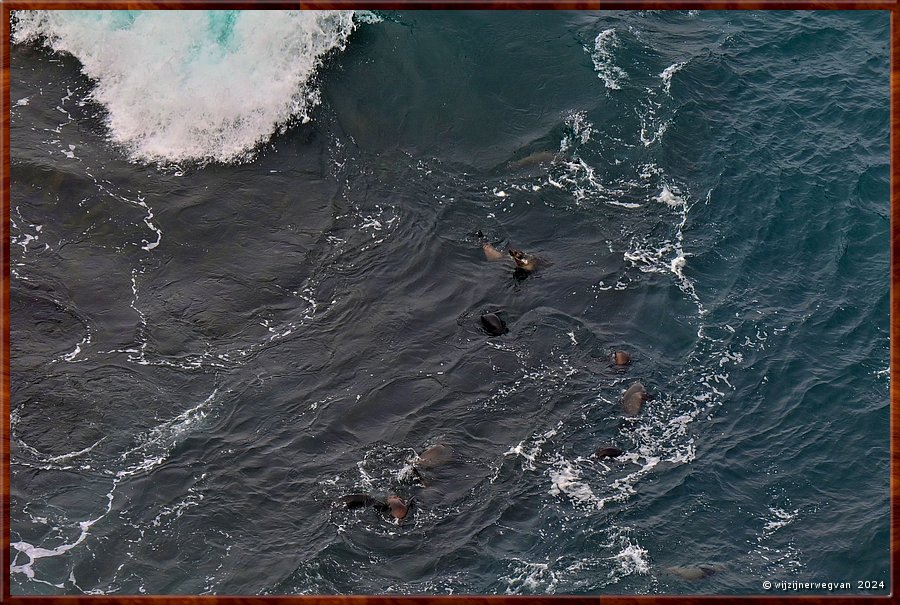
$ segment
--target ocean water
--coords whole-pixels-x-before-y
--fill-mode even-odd
[[[400,12],[92,12],[14,13],[11,55],[11,578],[13,594],[697,594],[888,594],[889,551],[889,13],[872,11]],[[346,510],[341,496],[362,492],[416,499],[407,518],[397,521],[373,508]],[[512,261],[488,262],[477,232],[499,248],[521,248],[542,260],[534,274],[516,275]],[[652,395],[636,418],[625,418],[619,398],[637,380]],[[490,338],[478,319],[496,311],[510,331]],[[446,444],[448,456],[431,467],[414,461],[434,444]],[[778,582],[848,583],[784,591]],[[614,350],[629,351],[632,364],[617,369],[609,359]],[[624,450],[618,458],[594,459],[598,446]]]

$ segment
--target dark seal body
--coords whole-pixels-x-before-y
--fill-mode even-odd
[[[505,323],[496,313],[488,313],[481,316],[480,320],[483,328],[490,336],[498,336],[507,332],[508,330]]]
[[[594,457],[601,458],[609,457],[614,458],[620,456],[623,452],[623,450],[613,447],[604,447],[599,449],[594,453]]]
[[[620,367],[625,366],[629,364],[631,360],[630,356],[627,352],[623,351],[615,351],[612,356],[612,360],[615,365]]]
[[[448,460],[451,454],[451,449],[446,445],[442,443],[438,443],[425,450],[416,460],[416,466],[427,468]]]
[[[378,502],[367,494],[350,494],[342,497],[342,500],[347,509],[353,509],[368,506],[373,506]]]
[[[412,500],[405,502],[398,496],[392,495],[387,498],[385,503],[392,517],[399,520],[404,518],[407,516]]]
[[[637,416],[640,412],[644,402],[650,398],[641,382],[636,382],[626,390],[622,397],[622,405],[626,416]]]
[[[453,454],[452,448],[442,443],[438,443],[428,448],[412,461],[412,474],[422,487],[429,487],[428,483],[423,475],[423,471],[427,473],[429,469],[433,469],[447,462],[451,461]]]

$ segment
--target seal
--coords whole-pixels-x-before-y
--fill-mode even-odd
[[[428,448],[421,454],[411,461],[411,473],[422,487],[428,487],[428,483],[420,470],[421,469],[426,470],[439,465],[449,460],[452,455],[452,450],[447,444],[439,443]]]
[[[501,261],[505,259],[506,255],[495,247],[492,243],[488,241],[486,237],[480,229],[474,233],[474,237],[478,239],[481,243],[486,260],[491,261]]]
[[[411,499],[405,503],[398,495],[391,495],[386,498],[385,506],[389,511],[393,518],[400,520],[406,517],[413,502],[414,498]]]
[[[667,572],[674,574],[684,579],[693,581],[702,579],[714,575],[718,570],[714,567],[703,565],[696,566],[675,566],[665,568]]]
[[[425,450],[422,454],[417,457],[416,464],[417,466],[425,468],[432,467],[445,461],[451,456],[451,448],[445,444],[441,443],[438,443]]]
[[[389,512],[392,517],[399,520],[406,517],[415,499],[411,498],[405,502],[398,495],[391,495],[384,501],[374,498],[367,494],[351,494],[343,496],[342,500],[347,509],[351,509],[360,508],[366,506],[371,506],[382,512]]]
[[[599,458],[603,458],[608,457],[615,458],[619,456],[623,453],[623,450],[613,447],[603,447],[597,449],[593,456]]]
[[[636,382],[627,389],[623,395],[621,401],[626,416],[637,416],[640,412],[644,402],[650,398],[644,386],[640,382]]]
[[[372,498],[367,494],[351,494],[343,496],[342,500],[347,509],[353,509],[368,506],[372,506],[376,505],[378,501]]]
[[[480,319],[483,329],[491,336],[499,336],[509,331],[504,321],[495,313],[488,313],[482,315]]]
[[[557,153],[546,151],[538,151],[530,154],[518,160],[512,161],[507,164],[509,170],[514,171],[541,165],[552,164],[557,161]]]
[[[527,273],[530,273],[536,270],[540,265],[540,260],[536,257],[517,249],[510,248],[508,251],[510,256],[512,257],[516,264],[517,268]]]
[[[500,261],[504,260],[506,256],[502,252],[498,250],[489,242],[482,243],[482,248],[487,261]]]
[[[612,360],[615,365],[619,367],[625,366],[629,364],[631,360],[630,356],[627,352],[616,350],[612,355]]]

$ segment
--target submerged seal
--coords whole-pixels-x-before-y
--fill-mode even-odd
[[[537,165],[552,164],[556,162],[558,154],[548,151],[537,151],[517,160],[508,163],[508,168],[511,170],[517,170],[525,168],[530,168]]]
[[[490,336],[498,336],[508,332],[505,322],[495,313],[489,313],[481,315],[480,320],[483,328]]]
[[[448,459],[451,453],[451,449],[446,445],[442,443],[438,443],[425,450],[422,454],[419,455],[416,461],[416,465],[420,467],[430,467],[445,461]]]
[[[342,500],[347,509],[351,509],[360,508],[366,506],[371,506],[382,512],[389,512],[391,516],[399,520],[405,518],[415,498],[412,498],[405,502],[398,495],[391,495],[384,501],[372,497],[367,494],[351,494],[343,496]]]
[[[636,382],[626,390],[622,397],[622,405],[626,416],[636,416],[640,413],[643,403],[650,398],[644,386],[640,382]]]
[[[420,469],[428,469],[437,466],[450,459],[453,450],[448,446],[442,443],[438,443],[430,447],[412,461],[412,474],[422,487],[429,487]]]
[[[612,355],[612,359],[613,363],[617,366],[624,366],[629,364],[631,360],[630,356],[627,352],[616,350]]]
[[[480,229],[474,233],[474,237],[478,239],[481,243],[486,260],[491,261],[500,261],[505,259],[506,255],[495,247],[486,237]]]
[[[488,261],[501,261],[505,259],[505,255],[500,251],[495,248],[490,242],[486,242],[481,245],[485,255],[485,256]]]
[[[714,575],[718,570],[714,567],[703,565],[696,566],[675,566],[665,568],[668,572],[688,580],[699,580]]]
[[[603,448],[598,448],[594,454],[594,457],[601,458],[609,457],[614,458],[619,456],[623,453],[623,450],[613,447],[601,447]]]

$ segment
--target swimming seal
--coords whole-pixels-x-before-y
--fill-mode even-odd
[[[508,332],[505,322],[495,313],[489,313],[481,315],[480,320],[483,328],[490,336],[498,336]]]
[[[435,467],[448,460],[452,454],[452,449],[441,442],[430,447],[412,461],[412,474],[422,487],[429,487],[420,469],[427,469]]]
[[[474,235],[481,243],[486,260],[491,261],[501,261],[505,259],[506,255],[495,247],[492,243],[489,242],[481,230],[477,230]]]
[[[399,496],[391,495],[386,500],[385,505],[389,511],[392,517],[399,520],[404,518],[407,516],[409,509],[413,502],[414,498],[406,502],[403,501]]]
[[[366,506],[372,506],[382,512],[389,512],[391,516],[399,520],[405,518],[415,499],[411,498],[405,502],[398,495],[389,495],[385,501],[373,498],[367,494],[350,494],[343,497],[342,499],[347,509],[351,509],[360,508]]]
[[[718,571],[714,567],[703,565],[698,566],[676,566],[664,568],[670,573],[691,581],[702,579],[713,575]]]
[[[368,506],[373,506],[377,504],[376,500],[372,498],[367,494],[351,494],[343,496],[342,500],[347,509],[353,509]]]
[[[418,466],[427,468],[443,462],[447,460],[451,453],[451,449],[446,445],[442,443],[439,443],[425,450],[416,460],[416,465]]]
[[[605,447],[597,449],[593,456],[598,458],[602,458],[607,457],[615,458],[619,456],[623,453],[623,450],[613,447]]]
[[[629,364],[631,360],[630,356],[627,352],[616,350],[612,355],[612,360],[615,365],[621,367]]]
[[[508,168],[513,171],[525,168],[530,168],[537,165],[552,164],[556,162],[558,154],[547,151],[537,151],[539,152],[534,152],[518,160],[512,161],[508,163]]]
[[[505,259],[505,255],[500,251],[495,248],[491,243],[485,242],[482,246],[485,256],[488,261],[501,261]]]
[[[643,403],[650,398],[644,386],[640,382],[636,382],[626,390],[622,397],[622,405],[626,416],[636,416],[640,413]]]
[[[539,267],[540,263],[539,259],[520,250],[511,248],[508,251],[510,256],[512,257],[516,264],[517,268],[525,272],[530,273],[534,271]]]

